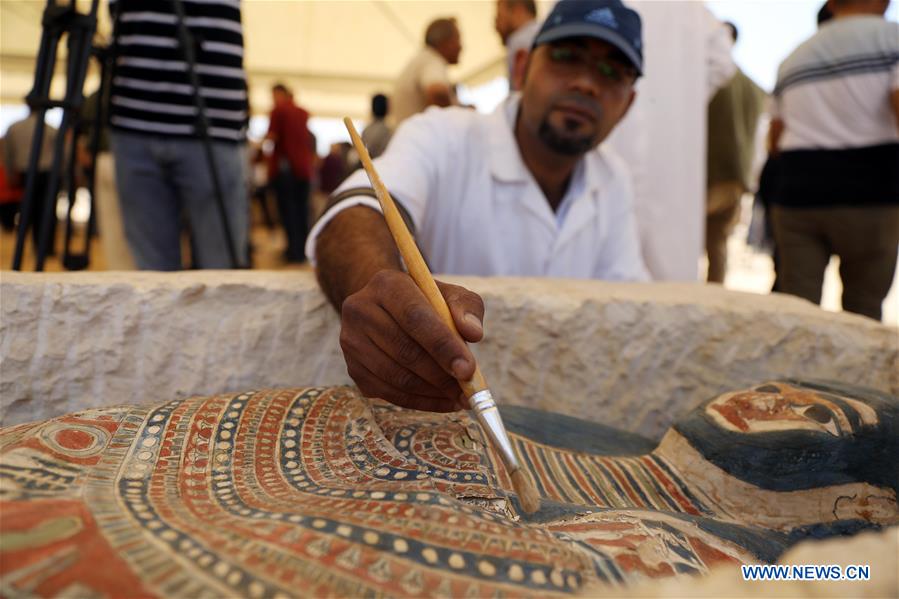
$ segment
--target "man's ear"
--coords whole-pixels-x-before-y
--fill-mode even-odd
[[[632,89],[630,93],[630,97],[629,97],[627,105],[620,118],[618,122],[620,123],[626,116],[633,105],[636,97],[636,90]]]
[[[525,81],[529,63],[529,59],[530,53],[525,49],[518,49],[515,55],[510,85],[512,91],[517,91],[522,89]]]

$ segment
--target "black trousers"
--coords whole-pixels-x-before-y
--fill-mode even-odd
[[[308,219],[309,207],[310,182],[296,176],[289,170],[281,169],[278,174],[275,181],[275,189],[280,217],[287,236],[288,244],[286,255],[287,261],[300,262],[306,259],[304,250],[309,227]]]

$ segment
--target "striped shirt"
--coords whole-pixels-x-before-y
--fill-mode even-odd
[[[197,113],[193,87],[190,83],[185,56],[179,43],[177,14],[172,0],[110,0],[110,12],[114,20],[120,4],[122,13],[118,16],[117,39],[118,51],[113,72],[110,106],[110,124],[114,128],[131,132],[190,137],[196,136]],[[241,141],[245,139],[248,111],[246,78],[243,66],[243,40],[240,0],[182,0],[186,26],[194,41],[194,51],[201,95],[205,103],[210,135],[217,140]]]
[[[775,116],[784,122],[784,131],[780,140],[779,176],[772,202],[791,207],[812,207],[899,204],[899,129],[890,98],[893,91],[899,89],[899,25],[874,15],[840,17],[824,25],[818,32],[794,51],[781,65],[775,90]]]
[[[781,150],[806,149],[838,149],[855,148],[899,142],[896,119],[890,103],[890,92],[899,88],[899,24],[888,21],[881,17],[865,15],[839,18],[822,26],[818,32],[794,51],[780,66],[774,94],[776,116],[783,120],[785,128],[781,141]]]

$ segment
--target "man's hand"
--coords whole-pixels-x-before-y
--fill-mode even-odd
[[[475,360],[466,344],[445,325],[408,274],[390,269],[377,272],[363,288],[348,297],[342,304],[340,341],[348,372],[364,395],[382,398],[402,407],[439,412],[448,412],[466,408],[467,404],[457,381],[470,379],[475,372]],[[439,287],[448,304],[458,331],[467,342],[478,342],[483,336],[482,323],[485,307],[480,296],[462,287],[438,282]]]
[[[470,380],[475,370],[474,358],[464,342],[445,325],[408,274],[403,271],[398,251],[381,213],[364,206],[354,206],[341,211],[326,226],[316,241],[317,275],[323,291],[341,315],[340,341],[349,373],[365,396],[382,398],[400,406],[423,410],[445,412],[468,408],[457,381]],[[478,342],[482,337],[483,302],[479,296],[461,287],[437,282],[438,286],[447,302],[458,331],[467,342]]]

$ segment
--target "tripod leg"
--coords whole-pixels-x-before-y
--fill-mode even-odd
[[[60,186],[60,173],[62,160],[65,150],[65,134],[69,127],[68,116],[64,113],[63,120],[54,143],[54,150],[52,166],[49,174],[46,191],[43,201],[43,208],[42,219],[40,223],[35,223],[38,242],[38,248],[35,266],[35,271],[43,271],[52,232],[56,208],[56,202]]]
[[[108,71],[106,54],[100,53],[98,62],[100,69],[100,81],[97,106],[96,123],[91,140],[91,164],[87,174],[87,187],[89,194],[89,216],[85,236],[83,252],[79,258],[79,265],[81,269],[86,269],[90,263],[90,253],[91,243],[96,234],[96,208],[95,187],[100,134],[102,128],[105,124],[105,119],[103,101],[108,84],[107,77]],[[96,17],[98,6],[98,0],[93,0],[91,10],[85,21],[88,27],[81,50],[83,59],[79,66],[83,67],[85,77],[87,71],[89,60],[94,49],[92,41],[97,22]],[[83,100],[83,82],[79,88]]]
[[[68,200],[64,237],[62,260],[63,265],[68,269],[71,262],[71,254],[70,250],[73,227],[72,215],[76,197],[75,164],[77,149],[77,140],[79,132],[79,126],[74,126],[69,147],[69,153],[66,160],[66,177],[65,177]],[[50,243],[54,242],[51,237]]]
[[[55,215],[56,196],[59,190],[60,172],[59,168],[64,155],[66,136],[74,120],[73,112],[79,110],[83,102],[83,86],[86,74],[92,40],[96,27],[96,18],[97,0],[93,0],[91,14],[83,15],[76,12],[73,6],[66,22],[69,34],[66,92],[63,108],[63,117],[54,147],[53,166],[48,184],[47,203],[50,210],[44,214],[40,230],[38,255],[35,268],[39,271],[43,269],[48,246],[51,241],[52,226]]]
[[[35,198],[36,184],[36,175],[44,140],[46,103],[49,99],[49,92],[61,30],[55,27],[45,27],[42,33],[37,60],[34,86],[28,97],[28,101],[36,118],[36,123],[33,136],[17,232],[12,269],[21,270],[24,252],[24,246],[28,231],[31,226],[36,202],[45,202],[45,197]],[[46,11],[51,10],[52,5],[48,4]]]
[[[196,69],[196,63],[193,48],[193,41],[185,23],[185,14],[182,0],[173,0],[178,22],[179,39],[188,69],[188,73],[191,84],[195,91],[194,97],[197,110],[197,121],[196,125],[204,150],[213,186],[215,199],[223,229],[230,262],[232,268],[238,268],[244,266],[244,259],[237,257],[243,255],[244,248],[239,249],[235,247],[235,238],[225,204],[219,175],[208,130],[208,122],[200,84]]]
[[[101,132],[106,127],[106,116],[105,112],[107,95],[110,84],[109,75],[111,71],[110,64],[110,57],[102,52],[98,60],[100,68],[100,84],[97,92],[96,113],[93,117],[94,126],[91,131],[90,146],[90,166],[87,173],[87,186],[90,196],[90,214],[85,244],[84,254],[89,263],[89,251],[91,241],[96,234],[97,222],[96,212],[97,208],[96,190],[97,186],[98,159],[100,147]]]

